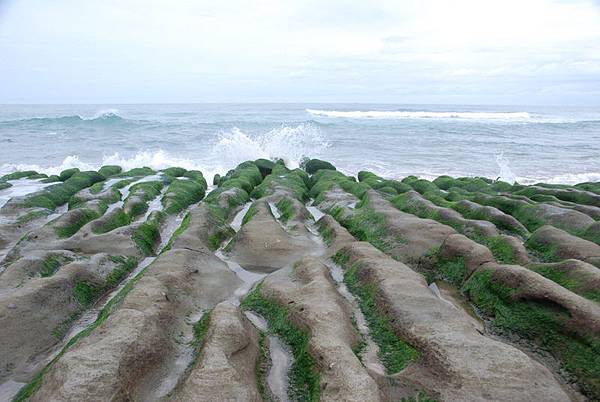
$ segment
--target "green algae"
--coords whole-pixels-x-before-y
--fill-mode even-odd
[[[242,301],[240,307],[244,310],[254,311],[264,317],[268,324],[268,328],[290,347],[294,360],[289,373],[289,383],[288,394],[293,401],[319,401],[320,391],[320,377],[314,360],[309,351],[309,332],[294,325],[290,320],[288,310],[265,297],[261,293],[261,283]]]

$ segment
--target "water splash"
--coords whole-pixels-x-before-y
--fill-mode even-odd
[[[509,160],[505,157],[503,153],[496,156],[496,162],[500,168],[499,175],[499,180],[501,180],[513,184],[516,182],[516,178],[509,166]]]
[[[311,124],[301,124],[294,127],[284,125],[262,134],[254,135],[246,133],[235,127],[231,131],[222,133],[213,150],[214,157],[218,155],[219,159],[227,161],[234,166],[247,160],[252,160],[260,158],[272,159],[281,157],[289,168],[297,168],[304,156],[320,156],[329,145],[317,127]]]

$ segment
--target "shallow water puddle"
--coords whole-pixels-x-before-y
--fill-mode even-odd
[[[370,338],[369,329],[366,320],[354,295],[348,289],[343,281],[344,273],[342,268],[330,260],[326,260],[325,265],[329,268],[332,279],[336,282],[338,292],[349,302],[356,324],[358,330],[367,344],[362,353],[361,359],[366,368],[375,373],[382,376],[386,375],[385,368],[378,357],[379,349],[378,345]]]
[[[43,183],[40,181],[44,179],[37,180],[23,179],[16,180],[11,180],[7,182],[13,186],[6,189],[0,191],[0,208],[6,204],[11,198],[15,197],[24,196],[33,193],[56,183]]]
[[[275,204],[273,202],[269,201],[268,200],[268,204],[270,208],[272,214],[275,218],[275,219],[279,221],[281,214],[279,210]]]
[[[252,204],[252,201],[248,201],[243,207],[234,217],[230,224],[230,227],[237,233],[241,228],[244,216],[245,216]]]
[[[309,212],[312,216],[314,221],[317,222],[325,215],[323,212],[316,207],[312,205],[308,205],[308,202],[306,206],[306,207]]]
[[[118,190],[120,191],[121,195],[121,199],[113,204],[110,204],[106,212],[107,213],[117,208],[122,208],[126,199],[129,195],[131,189],[134,185],[145,182],[158,180],[162,180],[162,175],[160,174],[145,176],[137,180]],[[109,179],[104,186],[103,191],[109,188],[108,181],[116,180],[113,184],[122,180],[126,180],[126,178],[120,178],[118,179]]]

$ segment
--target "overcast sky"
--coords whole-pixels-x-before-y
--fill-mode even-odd
[[[159,0],[0,0],[0,103],[257,102],[357,102],[600,105],[600,0],[345,0],[232,0],[209,1]]]

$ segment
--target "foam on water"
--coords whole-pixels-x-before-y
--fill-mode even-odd
[[[526,112],[464,112],[456,111],[442,112],[420,111],[350,111],[322,110],[306,109],[306,112],[316,116],[323,117],[337,118],[370,119],[465,119],[488,120],[510,120],[529,121],[531,117],[530,113]]]
[[[446,174],[454,177],[479,176],[522,183],[543,182],[570,184],[598,179],[600,175],[600,111],[596,108],[576,108],[504,106],[404,105],[352,105],[344,104],[298,105],[291,104],[249,105],[125,105],[111,106],[71,105],[3,106],[0,113],[0,176],[19,170],[31,170],[54,175],[68,168],[76,167],[82,170],[96,170],[104,164],[121,165],[125,170],[146,166],[157,169],[175,166],[202,171],[209,183],[215,173],[223,174],[245,160],[283,158],[289,167],[297,167],[304,156],[329,160],[342,172],[353,175],[364,169],[387,178],[400,179],[410,174],[429,179]]]
[[[311,155],[316,156],[327,148],[329,144],[322,135],[318,127],[311,124],[301,124],[296,127],[284,125],[262,134],[251,135],[235,127],[230,131],[222,133],[212,152],[214,156],[219,156],[221,161],[229,161],[233,167],[244,161],[262,158],[269,159],[282,158],[289,167],[294,168],[298,167],[303,157]]]

